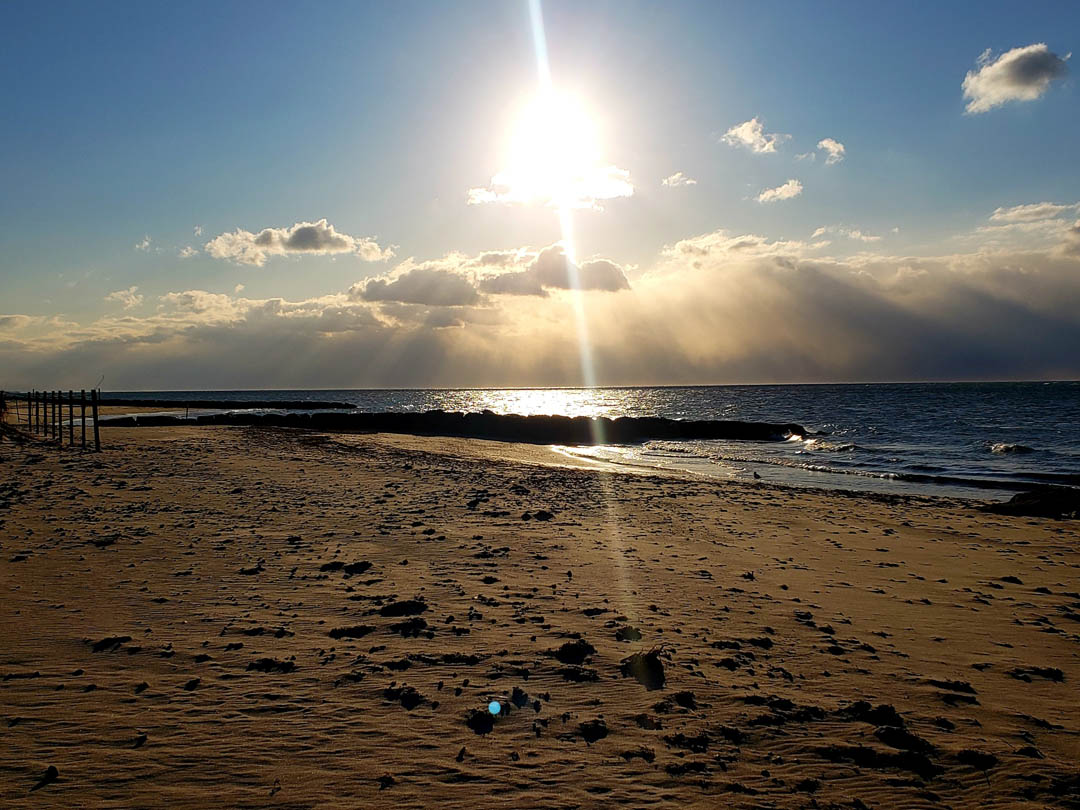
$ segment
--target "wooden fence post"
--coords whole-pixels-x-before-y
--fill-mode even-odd
[[[74,431],[74,402],[73,391],[69,389],[68,405],[69,423],[69,446],[73,447],[75,442]]]
[[[86,448],[86,394],[85,389],[82,389],[80,401],[81,405],[81,446],[84,451]]]
[[[59,390],[54,393],[54,417],[55,433],[54,437],[60,447],[62,447],[62,440],[63,436],[62,429],[62,396]]]
[[[94,431],[95,451],[100,452],[101,447],[100,442],[98,409],[99,393],[97,389],[92,389],[91,395],[92,399],[92,411]]]

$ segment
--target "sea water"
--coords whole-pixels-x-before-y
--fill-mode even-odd
[[[232,400],[243,410],[245,401],[283,399],[331,400],[354,404],[364,411],[415,411],[434,410],[578,416],[657,416],[678,419],[715,419],[799,423],[818,435],[781,442],[731,441],[654,441],[636,445],[562,448],[563,452],[611,464],[667,469],[712,477],[766,481],[797,486],[1000,499],[1032,486],[1059,485],[1080,487],[1080,382],[1005,382],[1001,383],[937,383],[527,389],[338,390],[109,392],[114,397]]]

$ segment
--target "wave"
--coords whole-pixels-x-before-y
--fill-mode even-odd
[[[1080,475],[1067,473],[1016,472],[1013,477],[996,478],[950,473],[944,468],[932,465],[914,465],[903,471],[876,470],[837,466],[795,458],[754,456],[735,452],[728,452],[695,443],[651,442],[645,446],[646,455],[637,462],[650,467],[647,453],[657,451],[677,455],[689,456],[718,465],[762,465],[780,467],[800,472],[855,477],[922,485],[931,489],[941,487],[957,487],[986,490],[1014,491],[1054,489],[1080,486]]]
[[[1022,444],[1014,443],[992,443],[989,448],[990,452],[997,454],[1025,454],[1034,452],[1033,448]]]
[[[819,452],[831,452],[842,453],[853,452],[862,448],[851,442],[842,443],[838,442],[831,442],[816,438],[809,438],[803,444],[803,449]]]

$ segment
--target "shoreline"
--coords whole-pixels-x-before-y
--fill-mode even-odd
[[[566,466],[550,448],[471,440],[218,428],[114,428],[101,454],[58,453],[0,444],[0,469],[12,472],[0,493],[0,715],[8,725],[0,758],[0,803],[14,808],[92,806],[249,807],[540,807],[656,805],[799,808],[811,804],[880,807],[1073,807],[1080,784],[1080,707],[1070,697],[1080,676],[1080,532],[1075,521],[1006,517],[935,498],[834,493]],[[655,649],[666,680],[649,690],[622,662]],[[47,791],[28,792],[50,763],[60,774]],[[494,700],[501,713],[488,723],[482,710]]]

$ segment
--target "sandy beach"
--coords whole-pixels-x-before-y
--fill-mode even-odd
[[[0,443],[0,805],[6,808],[705,807],[1080,807],[1080,533],[1076,522],[988,515],[961,501],[874,497],[621,472],[572,461],[544,447],[464,440],[216,427],[212,428],[104,428],[102,454]]]

